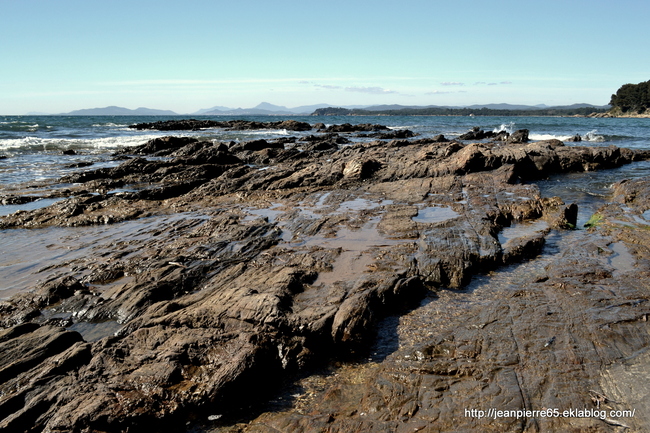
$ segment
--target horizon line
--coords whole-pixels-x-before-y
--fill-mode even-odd
[[[512,103],[503,102],[497,103],[481,103],[457,105],[439,105],[435,104],[423,105],[416,105],[394,104],[387,103],[379,104],[345,104],[338,105],[326,103],[304,104],[293,107],[278,105],[263,101],[255,106],[244,108],[240,107],[234,108],[232,107],[220,106],[225,109],[220,110],[214,107],[208,108],[203,108],[190,112],[178,112],[168,109],[162,109],[140,106],[136,108],[129,108],[122,106],[114,105],[110,105],[99,107],[75,109],[70,111],[54,113],[41,112],[36,110],[27,112],[24,114],[1,114],[5,116],[35,116],[39,115],[50,116],[70,115],[70,114],[78,111],[97,110],[103,110],[113,108],[135,111],[139,110],[168,111],[174,113],[168,115],[205,115],[197,112],[202,111],[221,111],[226,112],[240,110],[261,110],[282,115],[289,115],[312,114],[307,112],[301,113],[286,113],[281,109],[292,110],[303,107],[307,107],[321,105],[325,108],[345,108],[354,107],[354,109],[366,109],[372,107],[393,106],[405,108],[447,108],[452,109],[475,108],[489,108],[486,106],[502,105],[506,105],[518,107],[529,107],[532,109],[541,109],[565,107],[569,107],[577,105],[583,105],[598,108],[612,107],[608,104],[597,105],[592,103],[577,102],[569,104],[555,105],[550,105],[543,103],[536,104]],[[263,104],[268,104],[279,108],[280,110],[275,111],[257,107]],[[140,115],[128,113],[122,115]]]

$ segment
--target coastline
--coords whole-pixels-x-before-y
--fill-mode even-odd
[[[614,341],[623,350],[636,350],[646,340],[627,342],[619,336],[639,329],[650,311],[645,303],[620,305],[619,298],[640,299],[644,293],[625,282],[636,282],[649,252],[635,246],[627,225],[634,224],[643,232],[648,181],[622,184],[608,211],[603,211],[601,228],[583,232],[585,242],[512,292],[512,287],[496,294],[497,303],[477,310],[445,330],[457,302],[444,294],[464,292],[475,276],[534,259],[557,233],[571,234],[579,222],[576,205],[542,193],[536,182],[551,175],[610,169],[650,158],[650,152],[613,147],[566,145],[557,139],[529,142],[525,130],[500,135],[498,143],[448,139],[441,135],[422,138],[378,124],[310,125],[289,121],[277,138],[217,141],[196,137],[164,136],[114,153],[112,166],[81,169],[62,178],[6,192],[4,200],[19,203],[21,198],[57,200],[48,206],[14,213],[0,219],[0,229],[19,237],[25,229],[52,253],[26,290],[0,303],[1,407],[8,415],[0,426],[17,430],[113,430],[146,426],[156,432],[173,425],[182,431],[188,419],[206,421],[205,430],[246,431],[237,421],[258,395],[265,399],[284,381],[317,367],[324,360],[343,360],[366,354],[382,318],[406,314],[428,305],[443,313],[439,321],[401,331],[403,350],[393,344],[380,356],[389,361],[353,389],[333,383],[310,415],[274,413],[250,425],[272,421],[279,431],[316,432],[324,419],[344,432],[353,425],[378,426],[392,432],[403,423],[452,431],[463,413],[459,408],[509,401],[528,406],[590,404],[589,395],[565,394],[561,402],[547,400],[534,385],[544,370],[557,380],[550,388],[592,389],[613,396],[607,384],[599,385],[594,353],[584,341]],[[578,351],[588,375],[576,378],[564,369],[574,336],[558,331],[564,328],[588,327]],[[382,389],[400,390],[401,364],[418,383],[407,383],[406,398],[390,397],[381,406],[375,378],[381,376]],[[183,121],[140,126],[171,130],[198,127]],[[557,431],[597,421],[565,419],[555,426]],[[259,124],[240,120],[227,126],[259,133]],[[483,421],[464,417],[465,427],[486,431]],[[457,405],[435,416],[436,407],[455,398]],[[551,293],[560,301],[549,310],[544,293]],[[605,300],[601,295],[604,284],[618,294]],[[491,382],[500,384],[500,391],[481,392]],[[630,318],[619,333],[617,319]],[[570,296],[581,289],[580,306]],[[294,431],[286,428],[294,419],[301,419]],[[607,359],[615,366],[620,360],[612,353]],[[396,328],[388,326],[388,336],[396,338]],[[535,401],[519,401],[516,395],[526,395]],[[524,380],[513,386],[513,372]],[[631,255],[639,266],[626,265]],[[537,342],[529,351],[523,342]]]

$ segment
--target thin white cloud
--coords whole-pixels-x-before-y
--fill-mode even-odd
[[[426,92],[425,95],[434,95],[449,94],[454,93],[456,92],[448,91],[444,91],[436,90],[434,91]]]
[[[314,87],[321,88],[329,90],[338,90],[343,88],[340,86],[330,85],[314,84]]]
[[[464,86],[465,84],[461,82],[441,82],[443,83],[439,83],[443,86]]]
[[[488,82],[478,81],[480,82],[475,82],[474,85],[486,85],[490,86],[505,85],[509,85],[514,84],[510,81],[492,82]]]
[[[355,92],[371,94],[393,94],[398,92],[392,90],[386,89],[379,87],[367,87],[354,86],[350,87],[345,87],[345,91],[351,92]]]

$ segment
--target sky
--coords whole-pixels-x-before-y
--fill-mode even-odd
[[[528,0],[506,1],[475,0],[327,1],[188,0],[176,1],[0,0],[0,114],[53,113],[114,105],[130,108],[145,107],[188,113],[215,106],[250,108],[262,102],[291,107],[323,103],[342,106],[384,104],[457,106],[492,103],[566,105],[576,103],[607,104],[620,85],[650,80],[647,19],[650,15],[650,2],[643,0]]]

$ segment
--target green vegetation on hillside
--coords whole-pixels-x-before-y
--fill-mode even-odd
[[[610,103],[613,113],[619,112],[624,114],[629,113],[634,113],[639,114],[643,113],[650,108],[650,81],[646,81],[638,84],[626,84],[620,87],[616,93],[611,98]]]
[[[471,115],[480,116],[573,116],[577,115],[582,116],[586,116],[595,113],[603,113],[608,110],[592,107],[562,108],[555,108],[528,110],[508,110],[481,108],[480,109],[464,108],[450,108],[438,107],[416,108],[406,108],[395,110],[383,110],[375,111],[360,109],[347,109],[338,107],[319,108],[311,115],[320,116],[353,115],[367,115],[371,116],[384,115],[420,115],[443,116],[467,116]]]

